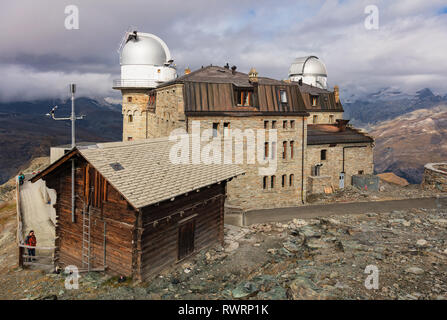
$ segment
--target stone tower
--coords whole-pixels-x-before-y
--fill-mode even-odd
[[[125,33],[120,49],[121,79],[114,81],[113,88],[122,92],[123,100],[122,106],[123,122],[123,141],[129,141],[149,138],[149,113],[155,109],[155,93],[153,89],[162,83],[175,79],[177,76],[176,70],[172,65],[173,60],[171,58],[170,52],[165,42],[156,36],[151,34],[134,31]]]

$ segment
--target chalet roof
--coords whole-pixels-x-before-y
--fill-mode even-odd
[[[309,124],[307,127],[307,144],[310,145],[331,144],[348,143],[370,143],[374,142],[374,139],[366,134],[361,132],[357,129],[350,127],[346,127],[345,131],[339,131],[338,125],[334,124]]]
[[[236,71],[233,75],[232,70],[217,66],[208,66],[196,70],[188,74],[183,75],[171,81],[166,82],[158,86],[158,88],[167,86],[178,83],[192,82],[213,83],[231,83],[237,86],[242,87],[254,87],[249,81],[248,74]],[[290,85],[287,82],[279,80],[269,78],[265,77],[258,77],[258,84],[283,85]]]
[[[160,138],[129,142],[122,142],[102,143],[84,148],[74,149],[73,153],[77,152],[81,155],[135,208],[140,208],[166,200],[235,177],[245,172],[237,166],[228,164],[190,164],[175,164],[170,161],[170,151],[177,142],[171,141],[167,138]],[[47,174],[45,172],[51,165],[32,180],[34,181]],[[195,152],[200,152],[190,147],[190,157]],[[59,165],[63,163],[58,160],[52,165]]]

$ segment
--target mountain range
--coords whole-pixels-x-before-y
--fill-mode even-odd
[[[443,161],[447,161],[447,96],[436,95],[428,88],[422,89],[413,94],[404,93],[395,88],[385,88],[354,101],[343,103],[345,111],[344,117],[351,120],[352,125],[366,129],[375,139],[374,161],[376,173],[391,172],[406,179],[411,183],[420,183],[423,175],[423,167],[426,163]]]
[[[435,95],[428,87],[413,94],[405,93],[396,88],[385,88],[355,99],[342,101],[345,109],[344,119],[350,119],[353,125],[367,130],[376,140],[374,159],[376,173],[393,172],[413,183],[421,183],[424,163],[447,160],[447,96]],[[58,105],[56,117],[68,117],[71,112],[71,100],[41,100],[28,102],[0,103],[0,185],[29,163],[32,158],[49,155],[49,147],[71,142],[70,121],[55,121],[46,115],[54,105]],[[90,141],[101,142],[122,140],[122,122],[121,105],[114,99],[95,99],[83,97],[76,99],[76,113],[86,115],[85,119],[77,122],[77,141]]]
[[[69,117],[71,113],[71,100],[39,100],[41,101],[0,103],[0,184],[4,183],[21,169],[25,168],[34,157],[48,156],[50,146],[71,143],[71,126],[70,121],[55,121],[46,115],[54,105],[58,106],[55,117]],[[110,103],[105,100],[98,100],[87,98],[79,98],[75,100],[76,113],[86,115],[85,119],[76,122],[76,141],[91,141],[100,142],[122,140],[122,122],[121,105]]]

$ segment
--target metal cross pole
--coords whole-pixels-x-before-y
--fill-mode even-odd
[[[75,101],[76,84],[71,84],[69,85],[71,96],[71,116],[63,118],[55,118],[55,112],[58,106],[54,106],[52,110],[46,115],[51,117],[55,120],[70,120],[72,125],[71,128],[71,146],[73,150],[76,146],[75,135],[75,121],[84,119],[84,115],[78,116],[75,115],[75,104],[74,99]],[[72,159],[71,185],[72,193],[72,222],[75,222],[75,161],[76,160]]]

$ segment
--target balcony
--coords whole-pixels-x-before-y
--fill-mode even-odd
[[[159,83],[160,82],[152,80],[134,79],[116,79],[118,80],[113,80],[113,89],[134,88],[155,88]]]

